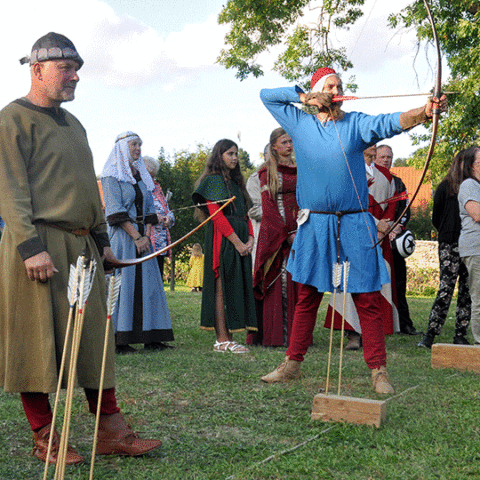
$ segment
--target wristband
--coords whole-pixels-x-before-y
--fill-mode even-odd
[[[141,239],[142,238],[144,237],[141,235],[135,239],[134,238],[134,242],[135,242]]]

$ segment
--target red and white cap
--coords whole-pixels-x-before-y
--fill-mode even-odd
[[[310,84],[312,92],[322,92],[326,81],[329,77],[337,75],[335,71],[331,68],[326,67],[322,67],[317,70],[312,77]]]

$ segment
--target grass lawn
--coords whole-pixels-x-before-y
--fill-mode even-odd
[[[135,429],[143,436],[162,439],[163,447],[141,458],[97,457],[94,478],[119,480],[166,479],[438,479],[446,480],[480,479],[480,390],[478,374],[430,369],[430,351],[416,347],[420,338],[396,335],[387,338],[388,368],[396,393],[387,400],[387,419],[381,428],[343,424],[315,422],[310,419],[313,397],[325,384],[328,338],[323,322],[327,301],[323,302],[312,346],[302,367],[303,378],[288,385],[266,385],[258,378],[282,362],[286,349],[253,348],[249,355],[218,354],[212,351],[214,334],[199,330],[200,296],[178,286],[174,293],[167,291],[176,341],[174,350],[117,356],[117,396],[124,414]],[[31,456],[31,435],[18,395],[1,393],[0,480],[42,479],[43,465]],[[80,389],[75,395],[72,423],[71,441],[88,460],[83,466],[67,468],[66,479],[88,479],[94,418],[87,412]],[[370,374],[363,360],[362,352],[345,352],[342,394],[373,399],[382,399],[372,391]],[[409,298],[412,318],[417,328],[425,329],[433,298]],[[450,343],[453,337],[453,308],[439,342]],[[332,382],[336,392],[339,338],[336,334]],[[237,334],[235,340],[244,341],[245,335]]]

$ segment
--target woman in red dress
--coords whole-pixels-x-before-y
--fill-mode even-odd
[[[246,344],[257,344],[265,346],[287,346],[289,339],[295,305],[297,298],[296,286],[286,268],[286,264],[295,235],[298,206],[296,200],[296,166],[293,156],[293,144],[291,139],[282,128],[276,128],[270,136],[270,156],[259,171],[263,211],[258,242],[253,281],[255,297],[257,301],[257,310],[258,332],[249,332]]]

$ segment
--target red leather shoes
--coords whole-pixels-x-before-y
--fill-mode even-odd
[[[33,439],[34,445],[32,453],[34,455],[41,461],[46,462],[51,426],[49,423],[38,431],[33,433]],[[58,451],[60,442],[60,438],[58,433],[55,429],[53,432],[53,440],[49,460],[49,464],[56,464],[57,462]],[[66,465],[74,465],[82,463],[86,460],[71,447],[67,446]]]
[[[119,412],[111,415],[100,415],[99,429],[96,450],[97,454],[102,455],[110,455],[115,454],[119,455],[136,456],[143,455],[161,446],[162,442],[160,440],[146,439],[141,439],[130,427],[125,421],[123,417]]]

